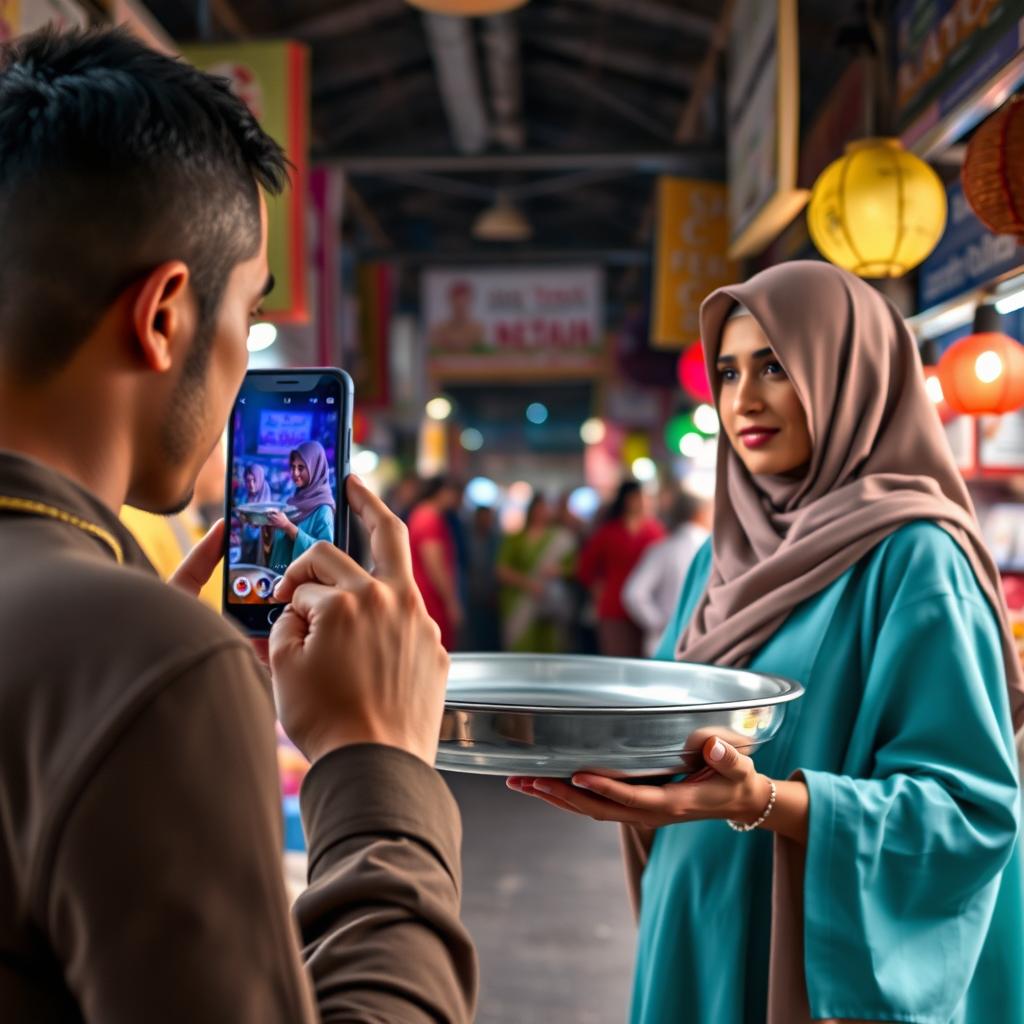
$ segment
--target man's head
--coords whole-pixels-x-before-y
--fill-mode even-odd
[[[220,435],[245,369],[249,320],[269,286],[266,256],[266,212],[260,189],[279,193],[287,177],[285,155],[222,81],[150,50],[123,32],[59,34],[45,30],[0,49],[0,380],[27,393],[110,387],[133,443],[127,498],[141,507],[166,512],[187,503],[198,471]]]

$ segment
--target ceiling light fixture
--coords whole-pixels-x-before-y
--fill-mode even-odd
[[[486,209],[477,217],[472,229],[473,236],[479,240],[497,242],[510,242],[527,241],[534,235],[532,226],[520,209],[504,194],[499,194],[494,205]]]

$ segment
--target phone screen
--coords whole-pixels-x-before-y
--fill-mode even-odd
[[[320,540],[345,548],[348,523],[343,484],[348,471],[351,413],[351,383],[340,371],[254,371],[247,374],[229,422],[229,471],[227,557],[224,598],[226,611],[256,633],[266,632],[282,608],[273,599],[273,588],[292,562]]]

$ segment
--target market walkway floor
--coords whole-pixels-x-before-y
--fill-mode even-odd
[[[616,828],[558,812],[537,801],[508,792],[502,779],[444,774],[460,805],[464,822],[464,917],[479,948],[483,982],[477,1024],[621,1024],[626,1019],[635,945],[635,930],[628,904]]]

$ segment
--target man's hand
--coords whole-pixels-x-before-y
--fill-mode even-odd
[[[371,576],[344,553],[321,541],[291,565],[275,591],[275,598],[289,604],[270,634],[270,657],[279,715],[286,733],[312,762],[341,746],[376,742],[406,750],[432,765],[436,757],[449,659],[441,644],[439,629],[428,615],[413,578],[406,526],[356,478],[350,478],[346,489],[350,506],[367,528],[375,569]]]
[[[196,546],[192,550],[169,580],[171,584],[196,597],[209,580],[223,556],[224,531],[225,525],[223,520],[218,520]]]

